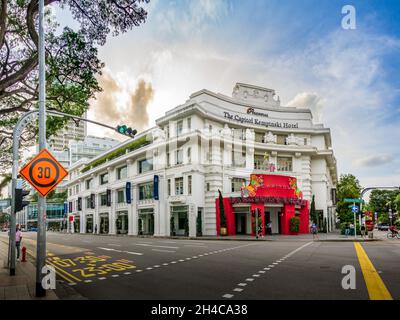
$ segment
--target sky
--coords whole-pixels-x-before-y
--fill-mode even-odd
[[[338,163],[339,174],[351,173],[357,176],[363,186],[380,185],[400,185],[400,20],[398,16],[400,5],[399,0],[368,0],[356,1],[322,0],[152,0],[144,6],[148,13],[147,23],[115,38],[110,36],[98,53],[106,65],[103,77],[99,80],[105,90],[91,104],[88,118],[116,122],[120,119],[141,130],[154,126],[156,119],[172,108],[185,102],[193,92],[203,89],[230,95],[237,81],[275,89],[284,106],[310,107],[314,113],[332,132],[333,147]],[[354,5],[356,16],[356,29],[342,29],[342,7],[349,4]],[[55,7],[55,15],[61,25],[73,25],[69,12]],[[88,133],[101,136],[113,134],[90,126]]]

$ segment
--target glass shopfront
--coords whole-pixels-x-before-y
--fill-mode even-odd
[[[152,208],[149,208],[145,209],[139,209],[138,214],[139,217],[138,222],[138,234],[141,235],[154,235],[154,209]]]
[[[187,236],[189,234],[188,209],[188,205],[184,206],[180,205],[181,206],[171,206],[170,210],[172,219],[171,220],[171,232],[175,235],[183,236]]]
[[[128,232],[128,212],[126,211],[119,211],[121,212],[117,212],[116,226],[116,230],[117,234],[127,234]]]
[[[93,215],[91,214],[89,215],[87,215],[86,218],[87,222],[86,220],[86,233],[93,233]]]
[[[109,218],[108,213],[102,213],[104,214],[100,214],[100,231],[99,229],[100,234],[108,234],[109,232]]]

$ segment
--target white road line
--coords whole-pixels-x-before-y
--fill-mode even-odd
[[[264,268],[264,270],[270,270],[270,268],[266,268],[268,267]]]
[[[273,265],[268,265],[269,268],[273,268],[275,266]]]
[[[238,286],[242,286],[243,287],[248,285],[245,283],[239,283]]]
[[[112,275],[112,277],[117,278],[115,277],[119,277],[119,275]]]
[[[152,245],[149,244],[134,244],[138,246],[151,247],[159,248],[174,249],[179,249],[179,247],[169,246]]]
[[[153,267],[155,268],[159,268],[161,266],[159,265],[154,265]]]
[[[169,250],[157,249],[152,249],[152,251],[161,252],[175,253],[176,251]]]
[[[126,275],[130,275],[132,273],[130,272],[125,272],[124,274]]]
[[[147,267],[146,270],[152,270],[154,268],[151,267]]]
[[[71,286],[75,286],[77,284],[75,283],[67,283]]]
[[[188,247],[199,248],[208,248],[206,246],[202,245],[184,245],[184,247]]]
[[[184,262],[186,260],[180,259],[179,262]]]
[[[228,298],[229,299],[233,297],[235,295],[230,294],[226,294],[222,296],[224,298]]]
[[[98,278],[98,280],[105,280],[107,278],[105,277],[102,277]]]
[[[91,280],[84,280],[85,283],[91,283],[93,281]]]
[[[167,263],[163,263],[164,266],[167,266],[169,264]]]
[[[252,278],[248,278],[247,277],[246,281],[250,282],[255,280]]]
[[[240,292],[244,290],[241,288],[236,288],[234,289],[233,290],[233,291],[238,292]]]
[[[142,270],[138,269],[140,270],[136,270],[137,273],[144,271]]]
[[[262,274],[266,272],[267,271],[261,270],[259,271],[258,272],[258,273],[262,273]]]
[[[171,264],[176,264],[177,262],[176,261],[172,261]]]
[[[124,253],[135,255],[141,255],[139,256],[143,255],[143,253],[133,252],[128,251],[124,251]]]
[[[278,263],[276,262],[274,262],[273,265],[278,265]]]
[[[109,244],[107,245],[112,246],[121,247],[121,245],[119,244]]]
[[[258,274],[254,274],[251,276],[256,277],[260,277],[260,275]]]

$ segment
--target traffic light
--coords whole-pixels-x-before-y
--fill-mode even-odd
[[[133,138],[137,133],[137,130],[131,128],[126,126],[127,125],[118,125],[116,131],[119,133]]]
[[[29,205],[30,201],[24,200],[24,197],[30,194],[30,191],[25,190],[17,188],[15,190],[15,212],[18,212],[22,210],[25,206]]]

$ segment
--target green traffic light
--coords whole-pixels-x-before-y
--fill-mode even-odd
[[[127,126],[125,125],[120,126],[118,128],[118,132],[122,134],[126,134],[125,133],[127,129]]]

